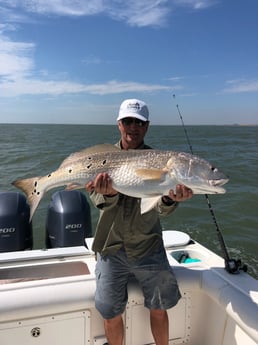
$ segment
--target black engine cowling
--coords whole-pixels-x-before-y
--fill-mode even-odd
[[[28,204],[24,195],[18,192],[0,192],[0,252],[21,251],[21,250],[32,249],[33,244],[32,225],[29,221],[30,213],[30,208]]]
[[[92,236],[91,217],[90,206],[85,195],[77,190],[69,191],[62,190],[53,194],[48,208],[46,224],[46,244],[47,248],[51,248],[75,246],[85,246],[85,238]]]

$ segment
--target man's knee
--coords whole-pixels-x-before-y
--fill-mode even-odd
[[[162,320],[167,319],[167,312],[166,310],[156,309],[150,309],[150,314],[151,318],[158,320]]]
[[[108,320],[110,320],[115,319],[115,318],[123,313],[125,308],[125,303],[119,305],[119,303],[109,303],[101,301],[97,299],[95,299],[95,306],[103,318],[103,319]]]
[[[122,316],[120,315],[116,315],[118,316],[112,317],[114,318],[104,319],[104,323],[107,325],[116,325],[116,324],[121,322],[122,320]]]

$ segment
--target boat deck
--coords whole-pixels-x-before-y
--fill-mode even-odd
[[[0,253],[0,303],[1,307],[0,320],[0,345],[66,345],[70,344],[81,345],[92,344],[103,345],[106,341],[103,326],[103,322],[94,305],[95,281],[95,255],[84,247],[70,247],[66,248],[7,253]],[[170,241],[166,239],[167,255],[177,277],[182,296],[177,306],[168,311],[170,323],[170,344],[209,345],[251,345],[258,344],[258,281],[243,272],[236,275],[228,274],[224,268],[224,260],[198,243],[191,241],[187,245],[180,244],[175,247]],[[125,325],[125,345],[136,345],[153,344],[153,339],[150,331],[148,310],[143,306],[143,298],[137,282],[132,279],[129,285],[129,297],[126,310],[123,316]],[[184,263],[178,263],[177,258],[187,253],[190,260]],[[172,232],[166,234],[171,239]]]

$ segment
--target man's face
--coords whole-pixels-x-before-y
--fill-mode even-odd
[[[128,117],[123,119],[118,122],[118,127],[121,134],[122,145],[123,149],[135,149],[139,147],[142,143],[144,139],[146,133],[148,129],[149,123],[148,121],[145,122],[132,117]]]

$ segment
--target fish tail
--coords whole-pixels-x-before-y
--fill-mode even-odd
[[[41,178],[42,177],[32,177],[34,178],[23,179],[19,179],[15,181],[11,182],[13,183],[11,184],[20,189],[26,194],[30,207],[30,217],[29,222],[32,218],[34,213],[40,202],[45,192],[45,190],[41,190],[38,185],[38,183]]]

